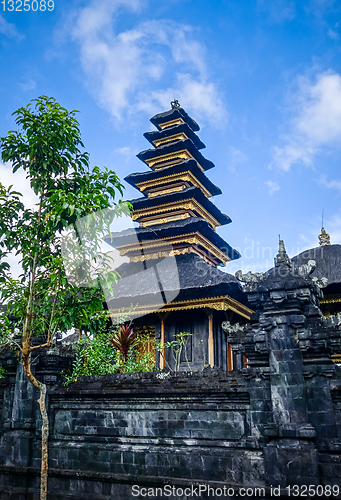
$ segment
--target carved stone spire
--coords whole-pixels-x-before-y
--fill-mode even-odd
[[[330,239],[330,235],[325,231],[324,227],[322,227],[321,233],[318,237],[319,241],[319,246],[330,245],[331,245]]]
[[[284,241],[280,239],[279,242],[279,250],[277,255],[274,260],[276,268],[277,267],[285,265],[289,267],[291,267],[292,264],[290,259],[286,252],[285,248]]]

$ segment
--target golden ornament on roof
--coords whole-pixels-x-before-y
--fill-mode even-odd
[[[325,231],[324,227],[322,227],[321,233],[318,237],[319,241],[319,246],[330,245],[331,245],[330,239],[330,235]]]

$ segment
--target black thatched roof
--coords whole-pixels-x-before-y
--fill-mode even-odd
[[[147,164],[147,160],[157,158],[161,156],[180,151],[186,149],[198,162],[202,166],[204,170],[208,170],[214,167],[214,163],[204,157],[196,147],[193,142],[189,138],[184,140],[180,140],[173,143],[167,144],[163,146],[159,146],[158,148],[145,150],[139,153],[137,156],[139,159]]]
[[[188,138],[192,140],[197,149],[202,149],[206,147],[205,145],[189,126],[186,122],[172,127],[168,127],[165,129],[160,131],[160,130],[155,131],[147,132],[143,134],[146,139],[155,147],[153,141],[161,139],[178,134],[182,132],[185,133]]]
[[[131,303],[139,306],[153,304],[162,302],[160,290],[165,295],[166,299],[171,298],[168,302],[174,301],[189,300],[227,295],[245,304],[246,300],[239,283],[234,276],[223,272],[207,263],[194,253],[152,261],[123,264],[117,270],[121,277],[113,289],[113,299],[109,304],[109,308],[129,307]]]
[[[152,171],[150,170],[146,172],[140,173],[133,173],[127,176],[124,180],[134,187],[136,187],[136,184],[152,180],[161,179],[165,176],[175,175],[183,172],[190,171],[193,175],[213,196],[221,194],[221,190],[216,185],[211,182],[198,166],[196,160],[190,159],[177,164],[170,167],[165,168],[161,170]]]
[[[279,289],[283,288],[287,289],[300,287],[315,286],[310,278],[327,278],[329,284],[323,290],[324,295],[332,294],[341,292],[341,245],[324,245],[326,246],[312,248],[304,251],[290,259],[292,264],[270,268],[266,273],[264,277],[257,289],[260,292],[264,291],[269,288],[274,289]],[[308,276],[301,275],[299,271],[300,266],[307,264],[311,260],[316,261],[316,269]]]
[[[304,288],[309,287],[316,287],[311,280],[311,277],[316,276],[313,274],[310,276],[302,276],[298,273],[298,269],[294,266],[290,267],[291,266],[281,265],[282,266],[272,268],[265,273],[263,278],[257,286],[257,291],[260,293],[265,292],[269,290],[280,290],[284,289],[288,290],[295,289],[300,287]],[[253,286],[251,283],[251,289]]]
[[[319,278],[326,277],[329,283],[341,282],[341,245],[336,244],[334,245],[326,245],[306,250],[291,259],[294,266],[298,267],[306,263],[310,260],[315,260],[317,265],[313,275]]]
[[[141,198],[130,200],[133,206],[134,211],[137,210],[149,208],[156,208],[161,205],[192,199],[194,199],[217,220],[219,224],[224,225],[232,222],[231,218],[222,212],[205,196],[200,188],[196,187],[189,187],[179,192],[175,192],[150,198],[143,197]]]
[[[326,245],[306,250],[291,259],[295,269],[311,260],[315,260],[316,264],[316,268],[312,275],[320,279],[324,277],[328,279],[328,286],[323,290],[324,294],[333,293],[338,293],[341,289],[341,245],[337,244],[332,245]]]
[[[167,122],[181,118],[184,122],[188,124],[193,131],[199,131],[200,129],[199,125],[191,118],[183,108],[179,107],[180,108],[172,108],[171,110],[158,114],[154,115],[150,120],[152,124],[156,126],[160,131],[161,129],[160,125]]]
[[[187,219],[178,221],[174,221],[162,224],[154,225],[150,227],[132,229],[128,229],[120,232],[112,233],[112,239],[108,236],[104,238],[107,243],[115,247],[131,244],[138,241],[140,242],[154,240],[161,240],[168,237],[184,235],[195,232],[199,232],[228,256],[232,260],[240,258],[240,253],[234,249],[214,231],[207,221],[199,217],[192,217]]]

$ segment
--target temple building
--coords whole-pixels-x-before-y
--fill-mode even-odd
[[[249,319],[252,311],[248,306],[240,285],[235,277],[220,270],[228,261],[239,258],[240,254],[218,235],[216,228],[231,223],[230,217],[221,212],[209,199],[222,193],[208,178],[205,173],[215,165],[200,152],[205,146],[198,136],[199,126],[177,102],[173,101],[170,110],[154,116],[150,120],[157,130],[143,134],[153,147],[138,154],[138,158],[149,168],[146,172],[129,174],[125,180],[144,196],[131,200],[133,210],[132,219],[140,226],[113,234],[113,239],[108,238],[107,242],[116,248],[120,255],[129,258],[129,262],[121,265],[117,270],[121,277],[113,291],[113,298],[109,302],[109,308],[113,319],[127,313],[134,318],[134,328],[142,332],[152,332],[160,343],[173,341],[180,332],[190,332],[181,360],[180,369],[202,370],[204,366],[219,367],[226,370],[232,370],[233,360],[221,325],[224,320],[242,323]],[[165,359],[157,355],[156,365],[164,368]],[[166,361],[172,366],[171,354],[167,353],[170,357]],[[236,359],[235,364],[241,361]]]
[[[314,275],[319,279],[325,278],[328,282],[326,287],[323,290],[324,297],[321,301],[321,310],[326,317],[338,315],[341,311],[341,245],[337,244],[331,244],[330,237],[322,225],[321,234],[318,236],[319,246],[304,251],[292,258],[293,265],[296,267],[307,264],[309,260],[314,260],[317,264],[315,273]]]

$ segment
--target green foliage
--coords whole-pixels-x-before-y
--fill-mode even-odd
[[[16,317],[28,340],[34,336],[43,336],[50,344],[57,332],[67,330],[73,326],[94,333],[105,324],[106,319],[98,313],[103,307],[104,297],[98,283],[99,276],[108,288],[117,280],[117,274],[109,269],[110,260],[100,252],[103,234],[108,232],[113,218],[130,211],[130,205],[119,202],[113,207],[113,201],[117,192],[122,194],[123,187],[115,173],[106,169],[102,171],[97,167],[90,169],[88,153],[84,152],[78,122],[75,117],[76,111],[68,111],[51,98],[42,96],[14,112],[19,130],[9,132],[7,136],[0,139],[3,161],[12,163],[13,173],[21,168],[26,171],[31,187],[38,197],[36,209],[26,209],[21,201],[21,195],[10,188],[6,190],[0,183],[0,303],[6,304],[10,313]],[[23,274],[15,281],[9,273],[9,266],[5,256],[14,249],[20,254]],[[72,227],[71,238],[63,236],[63,229]],[[78,220],[82,218],[83,230],[80,235]],[[82,281],[80,274],[92,278]],[[70,256],[65,270],[65,255]]]
[[[120,352],[123,356],[124,362],[127,362],[129,356],[131,352],[137,345],[137,336],[133,330],[132,325],[119,325],[118,329],[114,336],[110,341]]]
[[[0,379],[3,378],[5,378],[6,374],[6,371],[4,367],[0,366]]]
[[[126,359],[121,351],[119,351],[117,356],[118,364],[118,371],[126,373],[131,372],[147,372],[156,371],[155,364],[155,336],[151,334],[143,335],[136,334],[136,337],[133,349],[128,350],[128,355]]]
[[[4,261],[9,251],[13,250],[16,242],[14,233],[20,212],[25,208],[20,200],[21,194],[12,190],[12,185],[7,189],[0,184],[0,207],[6,207],[0,218],[0,283],[6,282],[6,274],[9,270],[10,267],[8,263]]]
[[[14,115],[18,130],[9,132],[7,136],[0,139],[3,161],[12,163],[13,173],[23,168],[38,199],[36,209],[27,209],[20,203],[20,194],[0,187],[0,276],[1,282],[0,303],[6,303],[10,313],[15,316],[22,331],[21,345],[17,343],[27,379],[40,390],[39,402],[42,421],[41,500],[47,500],[48,443],[48,417],[45,404],[46,386],[34,376],[31,370],[32,351],[52,345],[56,334],[72,326],[88,331],[105,323],[105,318],[97,312],[102,310],[104,297],[99,288],[91,290],[100,280],[109,289],[117,278],[117,273],[108,269],[110,262],[106,255],[101,252],[102,236],[110,230],[110,225],[114,217],[131,209],[127,204],[119,203],[113,210],[112,203],[117,191],[122,194],[122,186],[115,173],[106,169],[102,172],[96,167],[90,169],[88,153],[84,152],[79,127],[74,111],[69,112],[52,98],[42,96],[16,111]],[[19,280],[12,280],[6,256],[14,249],[20,254],[23,272]],[[2,344],[9,345],[14,338],[14,327],[4,322],[8,341],[1,338]],[[33,339],[37,335],[45,338],[45,342],[34,346]],[[101,361],[93,369],[100,370]]]
[[[50,98],[46,96],[42,96],[30,102],[26,107],[22,107],[13,113],[16,118],[16,123],[21,130],[9,131],[7,137],[1,139],[2,155],[2,160],[12,162],[14,172],[21,168],[28,171],[33,189],[37,195],[49,186],[53,186],[55,179],[66,178],[70,167],[77,171],[89,165],[89,154],[80,150],[84,147],[80,137],[79,124],[75,117],[76,111],[68,111],[57,103],[54,98]]]
[[[3,349],[5,348],[9,348],[14,347],[14,331],[13,324],[8,317],[8,316],[5,311],[1,310],[0,313],[0,345]]]
[[[93,336],[82,335],[79,341],[76,345],[75,359],[71,371],[64,374],[64,385],[77,381],[79,376],[102,375],[117,373],[140,372],[147,372],[155,370],[155,359],[154,350],[151,352],[145,352],[144,347],[151,344],[155,338],[150,335],[134,335],[134,349],[131,345],[126,358],[120,349],[112,342],[112,338],[108,338],[108,333],[103,332]],[[122,330],[126,328],[124,325],[120,325],[116,332],[120,329]],[[137,348],[141,351],[137,353]]]
[[[161,353],[169,369],[173,371],[166,359],[164,352],[166,349],[170,349],[175,364],[174,371],[179,371],[180,365],[181,355],[183,351],[184,353],[188,369],[191,370],[188,359],[187,354],[187,350],[186,345],[189,338],[192,334],[188,332],[180,332],[175,336],[176,340],[172,341],[162,344],[161,342],[156,344],[156,350]]]
[[[71,373],[65,375],[65,385],[75,381],[81,376],[92,375],[103,375],[117,372],[116,357],[116,350],[113,349],[107,334],[102,332],[92,336],[82,336],[76,346],[75,360],[74,360]]]

